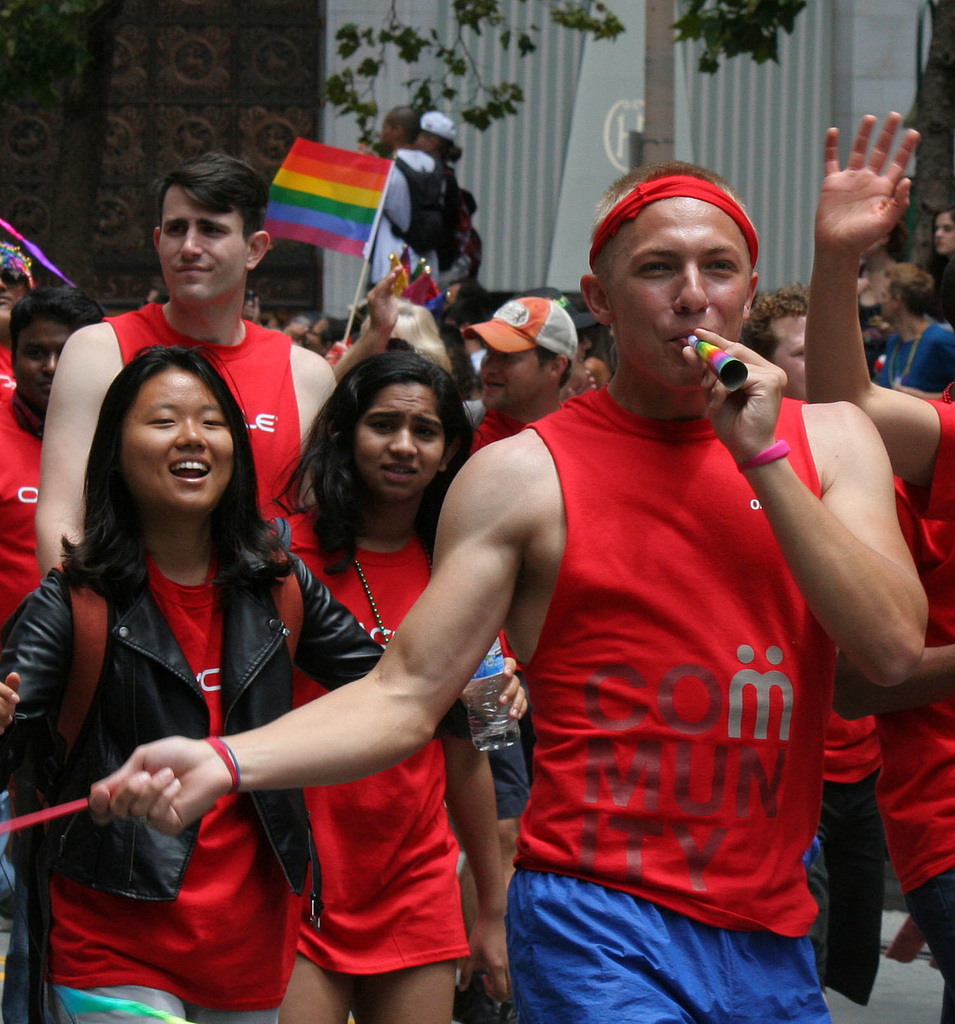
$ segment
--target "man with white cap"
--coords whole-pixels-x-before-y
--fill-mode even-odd
[[[438,160],[457,159],[453,155],[455,149],[456,127],[452,119],[440,111],[432,110],[423,114],[420,120],[420,133],[415,147],[428,153]]]
[[[521,297],[509,301],[498,309],[490,321],[470,326],[463,332],[465,337],[480,338],[488,348],[481,370],[486,413],[475,434],[473,451],[523,430],[527,425],[560,408],[559,393],[569,377],[577,346],[577,333],[572,318],[560,304],[549,298]]]
[[[457,181],[454,166],[463,153],[456,143],[456,126],[452,119],[441,111],[431,110],[422,115],[416,148],[431,155],[441,169],[444,177],[443,212],[443,227],[442,236],[436,247],[440,285],[444,287],[456,281],[476,277],[481,257],[481,242],[471,220],[478,207],[471,192],[461,187]]]

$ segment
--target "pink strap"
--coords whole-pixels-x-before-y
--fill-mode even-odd
[[[779,440],[769,447],[743,462],[738,464],[738,468],[741,472],[756,468],[786,457],[790,454],[791,449],[789,444],[784,440]]]
[[[84,797],[75,800],[18,816],[0,823],[0,835],[12,832],[84,810],[88,807],[88,798]]]

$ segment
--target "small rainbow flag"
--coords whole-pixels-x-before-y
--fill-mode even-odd
[[[265,229],[274,236],[305,242],[323,248],[367,258],[366,250],[374,234],[392,161],[384,158],[358,153],[297,138],[271,184]]]

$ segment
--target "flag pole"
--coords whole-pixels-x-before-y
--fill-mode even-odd
[[[359,301],[369,273],[371,258],[370,254],[364,260],[358,284],[351,308],[349,317],[345,331],[343,340],[347,342],[350,337],[352,328],[354,322]]]
[[[394,169],[394,162],[385,181],[373,223],[370,237],[365,244],[364,259],[354,299],[352,303],[343,341],[347,342],[350,337],[357,310],[358,304],[369,274],[371,261],[389,187]]]

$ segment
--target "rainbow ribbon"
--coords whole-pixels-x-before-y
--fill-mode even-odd
[[[73,282],[64,275],[45,255],[39,247],[17,231],[11,225],[0,217],[0,227],[22,243],[25,248],[44,266],[71,287],[76,287]]]
[[[98,994],[54,984],[52,988],[71,1017],[90,1012],[104,1012],[119,1011],[134,1016],[157,1018],[172,1024],[192,1024],[185,1019],[137,1001]]]

